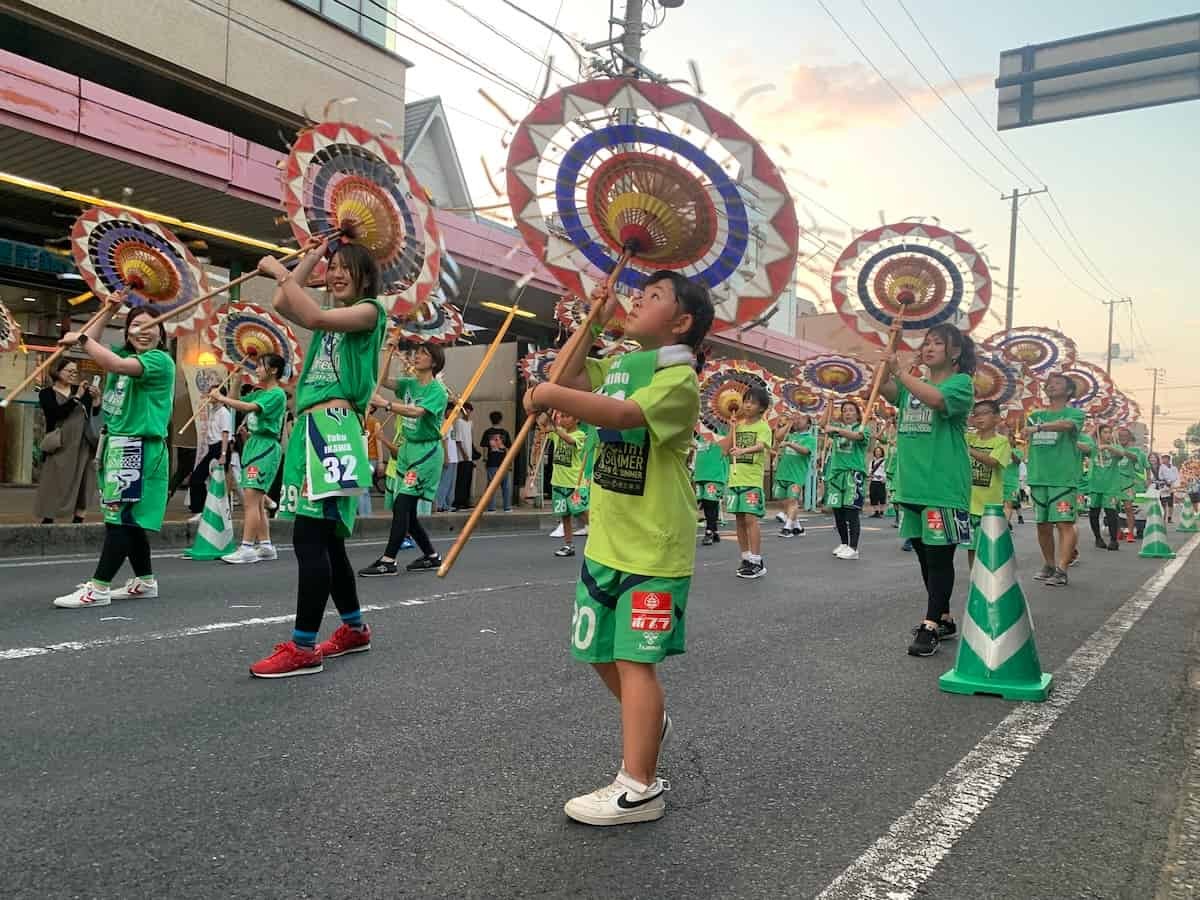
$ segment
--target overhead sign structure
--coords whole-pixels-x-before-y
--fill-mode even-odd
[[[1004,130],[1200,98],[1200,13],[1121,28],[1005,51],[1000,55],[999,76],[994,84],[999,89],[998,130]]]

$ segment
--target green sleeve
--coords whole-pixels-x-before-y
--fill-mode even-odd
[[[861,426],[861,430],[864,437],[864,444],[869,443],[871,439],[872,433],[870,426],[865,425]]]
[[[1007,439],[993,449],[990,455],[998,462],[1002,469],[1010,465],[1013,459],[1013,453],[1011,445]]]
[[[974,385],[972,377],[964,373],[957,373],[936,386],[942,395],[946,408],[941,412],[945,418],[961,418],[969,414],[974,404]]]
[[[167,386],[173,383],[175,374],[175,365],[170,356],[162,350],[155,349],[136,355],[144,370],[140,376],[136,376],[146,390]]]
[[[615,356],[601,360],[589,358],[585,359],[585,372],[589,379],[592,389],[594,390],[602,385],[604,380],[615,361]]]
[[[1082,433],[1086,419],[1085,414],[1081,409],[1073,407],[1068,407],[1063,411],[1067,414],[1064,417],[1072,422],[1075,427],[1075,433]]]
[[[774,435],[770,427],[764,420],[760,420],[761,432],[760,431],[761,441],[766,449],[773,447]]]
[[[256,403],[261,408],[263,417],[269,420],[277,419],[282,420],[287,402],[287,394],[281,389],[277,388],[257,393],[252,402]]]
[[[689,366],[677,365],[658,370],[649,384],[633,393],[628,399],[637,404],[642,411],[647,426],[654,440],[661,445],[678,444],[685,447],[690,438],[699,410],[699,395],[694,371]],[[588,360],[588,371],[594,385],[603,382],[603,374],[596,380],[593,375],[592,361]],[[767,446],[770,441],[768,428]]]

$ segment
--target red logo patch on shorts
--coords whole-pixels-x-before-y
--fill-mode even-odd
[[[648,591],[634,591],[632,595],[631,614],[631,628],[635,630],[650,631],[670,631],[672,626],[673,606],[672,594],[668,593]]]
[[[571,495],[571,502],[578,505],[581,501],[581,494],[577,491]]]
[[[1071,512],[1071,505],[1069,501],[1063,500],[1058,502],[1056,509],[1060,514],[1067,514]]]
[[[418,481],[418,475],[414,468],[406,471],[403,480],[405,485],[409,487],[415,486]]]
[[[249,465],[245,471],[248,478],[254,479],[258,477],[260,473],[260,468],[254,465]]]
[[[751,491],[746,494],[746,500],[748,504],[757,505],[760,501],[760,494],[756,491]]]
[[[929,508],[925,510],[926,522],[926,527],[932,532],[941,532],[945,530],[944,520],[940,509]]]
[[[710,496],[713,496],[717,494],[717,487],[714,483],[709,483],[705,485],[705,493]]]

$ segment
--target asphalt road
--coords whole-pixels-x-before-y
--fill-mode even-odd
[[[1036,741],[1018,735],[1019,752],[983,761],[999,788],[948,801],[933,788],[956,783],[993,750],[971,751],[1026,707],[998,699],[941,694],[935,678],[954,663],[954,643],[930,660],[909,658],[904,649],[924,607],[915,558],[901,552],[890,527],[867,530],[860,562],[833,560],[831,530],[818,519],[806,539],[764,538],[769,576],[753,583],[735,579],[736,543],[701,549],[688,612],[688,653],[662,666],[676,732],[661,767],[671,783],[667,816],[657,824],[595,830],[564,819],[563,801],[610,780],[620,756],[616,709],[590,670],[571,661],[566,644],[578,562],[553,558],[554,541],[540,535],[480,535],[448,579],[413,574],[359,582],[375,634],[372,652],[330,661],[320,676],[253,681],[245,667],[289,635],[296,571],[289,551],[274,563],[239,568],[167,558],[156,561],[163,596],[86,611],[54,610],[49,601],[91,572],[91,560],[0,562],[0,862],[8,898],[100,897],[815,897],[889,896],[888,883],[917,872],[896,897],[991,898],[1154,897],[1180,853],[1195,852],[1197,817],[1185,815],[1194,746],[1200,552],[1138,594],[1164,563],[1139,559],[1132,544],[1113,554],[1085,547],[1068,589],[1045,588],[1028,579],[1036,567],[1032,525],[1017,529],[1018,562],[1035,621],[1043,667],[1060,673],[1066,700],[1040,706]],[[1142,616],[1096,632],[1134,600]],[[894,827],[891,855],[863,855]],[[848,867],[867,879],[857,887],[836,886]],[[369,563],[377,547],[356,546],[354,562]],[[956,614],[968,588],[961,555]],[[1106,656],[1088,641],[1118,641]],[[937,834],[958,837],[937,852]]]

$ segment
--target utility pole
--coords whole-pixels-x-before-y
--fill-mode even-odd
[[[638,66],[641,60],[643,28],[643,0],[627,0],[626,4],[624,28],[622,47],[625,58],[625,64],[622,69],[623,74],[629,77],[637,77],[639,73]]]
[[[1113,342],[1114,310],[1116,305],[1127,303],[1132,306],[1132,298],[1125,297],[1117,300],[1101,301],[1104,305],[1108,307],[1108,326],[1106,350],[1106,374],[1111,375],[1112,351]]]
[[[1048,192],[1048,188],[1043,187],[1039,190],[1030,190],[1022,192],[1019,188],[1014,188],[1012,195],[1001,195],[1002,200],[1011,200],[1011,221],[1005,323],[1005,330],[1010,331],[1013,326],[1016,246],[1019,208],[1019,202],[1022,197],[1027,197]]]
[[[1154,443],[1155,421],[1157,409],[1156,396],[1157,398],[1157,385],[1160,377],[1165,377],[1165,369],[1157,368],[1145,369],[1153,374],[1151,411],[1148,440],[1149,442],[1148,452],[1154,452]]]

